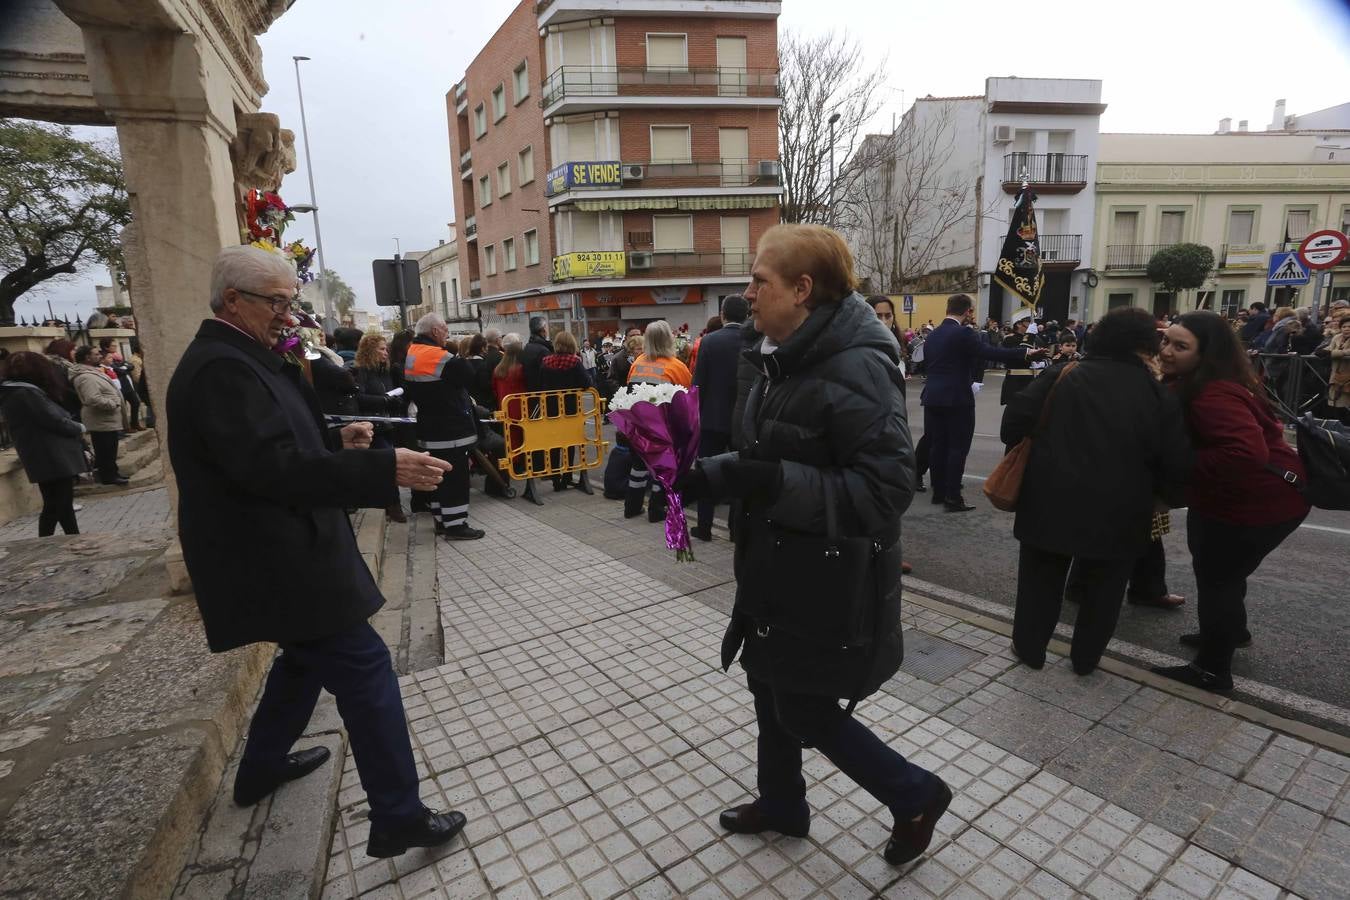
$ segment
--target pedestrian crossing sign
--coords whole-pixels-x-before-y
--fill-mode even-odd
[[[1309,273],[1298,257],[1296,251],[1272,253],[1270,258],[1267,281],[1268,285],[1300,285],[1307,284],[1310,279]]]

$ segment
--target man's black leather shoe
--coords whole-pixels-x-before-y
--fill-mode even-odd
[[[779,821],[766,815],[755,801],[722,812],[719,817],[719,824],[728,831],[741,834],[757,834],[767,831],[775,831],[789,836],[805,838],[809,832],[809,816],[804,816],[800,821],[794,822]]]
[[[465,827],[467,820],[462,812],[454,811],[440,813],[425,808],[422,815],[408,823],[396,826],[383,826],[372,825],[366,850],[368,856],[382,858],[398,856],[415,847],[435,847],[449,842]]]
[[[467,525],[459,525],[445,529],[442,533],[442,538],[447,541],[460,541],[477,540],[482,538],[486,535],[483,530],[473,528]]]
[[[948,512],[958,512],[973,511],[975,507],[966,503],[962,494],[947,500],[945,504],[945,510]]]
[[[252,806],[276,790],[281,784],[298,779],[315,771],[330,759],[330,751],[324,747],[314,747],[288,754],[280,770],[268,776],[258,776],[247,773],[242,766],[236,776],[233,793],[235,803],[242,807]]]
[[[891,865],[904,865],[921,855],[931,843],[935,826],[952,802],[953,796],[948,785],[938,777],[938,791],[917,820],[909,820],[895,823],[891,837],[884,850],[884,857]]]
[[[1192,663],[1187,665],[1171,666],[1155,666],[1150,668],[1150,672],[1214,693],[1226,693],[1233,690],[1232,674],[1208,672]]]

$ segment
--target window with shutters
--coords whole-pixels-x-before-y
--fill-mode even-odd
[[[1185,215],[1184,211],[1163,211],[1160,218],[1159,239],[1159,244],[1170,245],[1180,243],[1182,239]]]
[[[1286,212],[1286,224],[1284,240],[1288,242],[1301,242],[1311,231],[1312,209],[1291,209]]]
[[[482,208],[490,205],[492,201],[491,181],[490,176],[482,176],[479,180],[479,203]]]
[[[487,275],[497,275],[496,249],[494,245],[488,244],[484,249],[484,269]]]
[[[524,233],[525,259],[525,266],[537,265],[539,262],[539,251],[537,230],[529,230]]]
[[[500,84],[492,91],[493,119],[494,123],[498,122],[505,117],[507,109],[504,84]]]
[[[692,161],[691,146],[691,130],[689,126],[658,126],[654,125],[650,127],[651,143],[651,162],[655,164],[686,163]]]
[[[504,261],[504,267],[505,271],[514,271],[517,267],[517,262],[514,238],[506,238],[502,242]]]
[[[474,110],[474,132],[476,138],[481,138],[486,134],[487,128],[487,122],[485,106],[480,103]]]
[[[530,91],[529,84],[528,61],[522,61],[513,73],[514,103],[518,105],[529,96]]]
[[[692,216],[653,216],[653,250],[658,251],[693,251],[692,223]]]
[[[683,34],[656,34],[648,33],[647,38],[647,66],[648,70],[667,71],[676,71],[687,70],[687,36]]]
[[[1231,210],[1229,214],[1227,240],[1228,244],[1251,244],[1253,235],[1255,214],[1253,210]]]
[[[1137,233],[1139,213],[1135,211],[1116,211],[1113,216],[1112,231],[1112,245],[1132,245],[1137,243]]]
[[[510,165],[504,162],[497,167],[498,191],[498,196],[503,197],[507,196],[511,192]]]
[[[527,146],[518,154],[519,172],[519,183],[521,186],[528,184],[534,180],[534,163],[532,146]]]

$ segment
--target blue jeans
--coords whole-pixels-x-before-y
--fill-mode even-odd
[[[801,772],[803,747],[814,747],[829,759],[839,770],[888,807],[899,822],[914,818],[927,806],[939,784],[934,774],[908,761],[840,707],[838,701],[829,697],[778,692],[765,683],[746,677],[753,696],[758,721],[757,784],[761,807],[772,816],[790,819],[807,814],[806,787]]]
[[[334,695],[348,734],[360,780],[369,800],[371,823],[401,823],[419,816],[423,809],[418,790],[418,778],[396,674],[385,643],[367,622],[345,632],[316,640],[284,643],[269,673],[263,694],[251,723],[241,766],[263,772],[278,768],[309,722],[322,688]]]

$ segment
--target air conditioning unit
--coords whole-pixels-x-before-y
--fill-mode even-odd
[[[653,253],[649,251],[630,251],[628,255],[628,268],[634,270],[646,270],[653,268]]]
[[[623,164],[621,175],[623,181],[642,181],[645,177],[645,166],[637,164]]]
[[[996,125],[994,129],[994,136],[993,141],[997,144],[1005,144],[1010,143],[1014,140],[1016,132],[1015,127],[1008,125]]]
[[[779,182],[781,178],[781,165],[779,161],[775,160],[760,160],[758,166],[758,179],[761,181],[769,181],[775,183]]]

